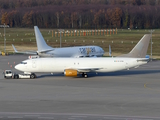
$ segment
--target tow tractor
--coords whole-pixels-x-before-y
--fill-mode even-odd
[[[14,79],[23,78],[21,79],[25,78],[29,78],[33,79],[37,77],[36,76],[34,73],[28,74],[24,73],[22,74],[18,74],[14,73],[10,70],[6,70],[2,73],[4,74],[4,78],[10,78]]]

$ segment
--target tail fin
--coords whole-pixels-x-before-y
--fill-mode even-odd
[[[151,34],[145,34],[141,39],[131,51],[127,54],[121,55],[117,57],[125,57],[140,58],[145,58],[148,48],[151,37]]]
[[[37,26],[34,26],[35,33],[36,39],[37,44],[38,52],[43,52],[51,50],[53,50],[53,48],[47,45],[42,35]]]

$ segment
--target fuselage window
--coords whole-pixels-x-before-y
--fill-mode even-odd
[[[27,62],[21,62],[21,64],[27,64]]]

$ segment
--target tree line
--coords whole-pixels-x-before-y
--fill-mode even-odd
[[[136,29],[153,28],[160,28],[160,0],[4,0],[0,0],[0,8],[1,10],[0,14],[1,18],[1,24],[6,24],[12,27],[32,27],[36,25],[42,28],[64,28],[83,29],[118,28],[132,28]]]

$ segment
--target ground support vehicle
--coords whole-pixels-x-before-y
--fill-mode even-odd
[[[29,78],[32,79],[36,78],[36,75],[33,73],[29,74],[21,73],[23,74],[18,74],[14,73],[10,70],[6,70],[2,73],[4,74],[4,78],[8,78],[17,79],[21,78],[21,79],[25,78]]]

